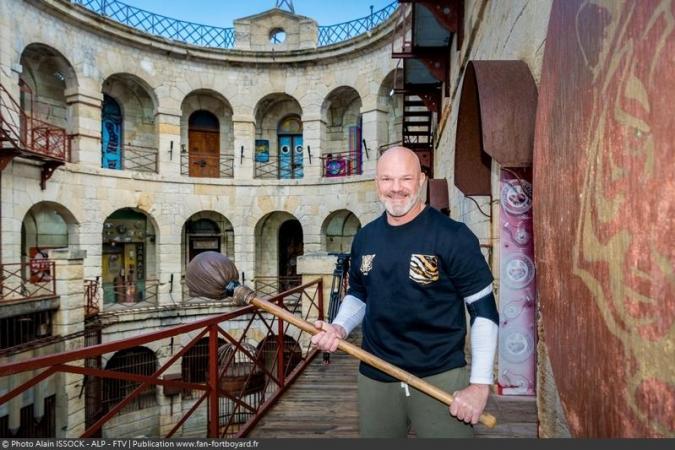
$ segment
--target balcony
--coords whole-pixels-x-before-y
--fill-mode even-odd
[[[263,159],[256,158],[254,176],[258,179],[302,179],[304,176],[304,165],[302,161],[298,162],[294,162],[289,156],[268,155]]]
[[[140,146],[136,145],[128,144],[123,147],[123,165],[125,170],[129,170],[146,173],[158,173],[159,163],[159,155],[157,147]]]
[[[154,279],[145,280],[127,281],[123,280],[115,283],[102,283],[103,302],[104,306],[109,307],[117,306],[122,307],[135,307],[143,302],[143,306],[157,305],[159,284],[159,280]],[[96,289],[93,285],[89,289]],[[93,293],[92,291],[92,295],[99,295]]]
[[[363,166],[362,155],[351,152],[340,152],[338,153],[331,153],[321,157],[322,167],[322,176],[327,178],[340,177],[355,175],[361,175],[363,172]]]
[[[234,156],[228,155],[216,155],[209,153],[181,152],[181,175],[200,178],[233,178],[234,174]]]
[[[42,163],[41,176],[41,188],[45,190],[47,181],[56,169],[70,160],[70,150],[71,138],[64,129],[34,118],[26,113],[16,100],[12,97],[5,87],[0,84],[0,172],[4,169],[15,156],[35,160]]]

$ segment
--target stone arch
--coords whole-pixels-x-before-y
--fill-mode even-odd
[[[107,77],[101,86],[104,97],[102,112],[102,167],[114,169],[126,169],[144,171],[157,171],[156,165],[148,165],[145,161],[153,161],[158,149],[159,138],[156,119],[158,101],[155,92],[146,81],[135,75],[127,73],[116,73]],[[119,119],[112,117],[112,101],[120,108]]]
[[[322,153],[326,158],[327,165],[329,160],[333,162],[333,166],[325,166],[324,175],[328,176],[347,175],[355,173],[361,173],[362,159],[362,120],[361,116],[362,100],[357,90],[349,86],[340,86],[329,93],[324,99],[321,110],[322,122],[323,129],[321,134],[325,137],[322,148]]]
[[[382,81],[379,88],[377,105],[379,110],[385,114],[379,120],[384,120],[386,123],[379,123],[377,127],[386,130],[386,135],[382,136],[380,145],[387,147],[401,142],[402,138],[403,104],[403,96],[395,93],[395,88],[403,85],[403,71],[399,69],[394,69],[387,74]]]
[[[158,256],[157,234],[158,227],[153,217],[148,213],[137,208],[127,208],[119,208],[105,218],[102,229],[101,271],[103,292],[103,305],[111,307],[117,304],[124,304],[128,305],[144,302],[157,302]]]
[[[38,253],[46,258],[46,250],[53,248],[63,248],[79,245],[80,224],[71,212],[64,206],[56,202],[45,201],[34,204],[26,213],[22,221],[21,232],[21,256],[24,261],[35,257]]]
[[[158,369],[158,360],[156,354],[150,349],[142,345],[118,351],[107,361],[105,369],[139,375],[150,376]],[[103,382],[102,389],[102,407],[106,411],[113,407],[136,388],[137,383],[125,380],[110,379],[106,378]],[[122,411],[127,412],[135,411],[155,406],[157,405],[157,385],[150,385],[133,401],[128,404]]]
[[[297,256],[301,255],[304,251],[303,229],[301,224],[295,216],[285,211],[275,211],[267,214],[258,221],[255,227],[255,247],[256,251],[255,274],[256,279],[267,277],[277,278],[282,277],[293,277],[298,274],[293,272],[293,267],[297,261]],[[284,224],[289,235],[282,235]],[[286,248],[280,248],[280,244],[285,244]],[[286,273],[279,273],[285,269]],[[296,229],[291,229],[291,224]],[[300,232],[297,236],[298,227]]]
[[[66,97],[77,89],[78,83],[77,75],[70,61],[59,51],[48,45],[40,43],[32,43],[25,47],[20,56],[20,63],[23,69],[19,77],[20,89],[20,102],[23,110],[33,117],[71,132],[74,130],[75,125],[72,119],[72,112]]]
[[[220,146],[220,154],[230,156],[234,156],[234,127],[232,118],[233,114],[233,109],[229,101],[220,93],[210,89],[197,89],[185,96],[181,104],[181,141],[185,149],[189,150],[189,143],[190,131],[189,120],[192,114],[198,111],[207,111],[213,114],[219,120],[219,134],[218,138]]]
[[[330,213],[324,221],[321,227],[321,239],[322,249],[329,253],[349,253],[355,235],[361,228],[361,223],[357,216],[349,210],[345,209],[340,209]]]

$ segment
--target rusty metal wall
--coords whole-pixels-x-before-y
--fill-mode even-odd
[[[535,253],[546,349],[572,436],[675,436],[675,158],[673,148],[675,134],[675,2],[671,0],[620,1],[616,0],[556,0],[552,8],[539,95],[534,162]]]

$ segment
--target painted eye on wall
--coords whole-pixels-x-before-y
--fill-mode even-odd
[[[298,154],[302,154],[303,150],[302,146],[296,146],[295,149],[295,153]]]
[[[281,150],[283,154],[288,154],[290,150],[288,146],[283,146]]]

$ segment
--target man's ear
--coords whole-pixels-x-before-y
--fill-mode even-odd
[[[427,179],[426,174],[423,172],[421,172],[420,175],[419,187],[422,188]]]

